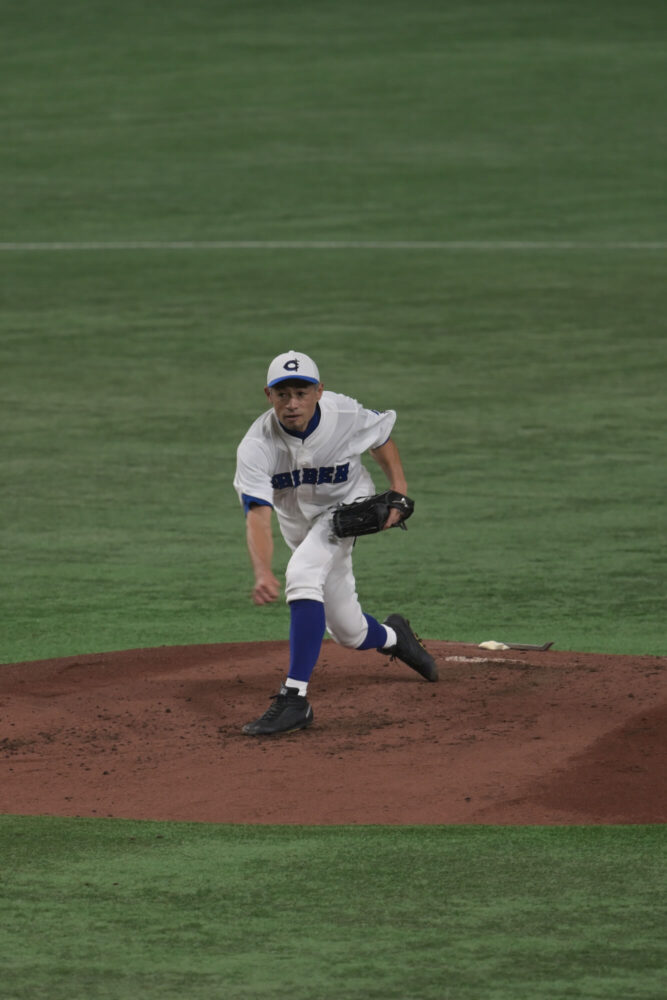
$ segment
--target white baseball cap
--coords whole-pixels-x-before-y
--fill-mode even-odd
[[[319,384],[320,380],[318,368],[314,361],[308,355],[294,351],[289,351],[274,358],[269,367],[267,375],[267,387],[269,388],[283,381],[294,379]]]

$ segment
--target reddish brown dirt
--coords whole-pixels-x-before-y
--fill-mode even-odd
[[[0,812],[225,822],[320,824],[403,824],[484,823],[517,824],[659,823],[667,821],[667,658],[550,652],[486,652],[474,646],[440,642],[427,643],[439,663],[440,683],[430,685],[405,666],[377,654],[348,652],[327,641],[309,690],[316,723],[306,732],[271,738],[249,738],[240,732],[243,723],[263,713],[282,678],[287,644],[272,642],[147,649],[0,666]]]

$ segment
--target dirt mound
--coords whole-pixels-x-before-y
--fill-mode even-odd
[[[485,651],[474,646],[439,641],[426,643],[440,665],[440,683],[430,685],[401,664],[374,653],[356,653],[327,642],[309,689],[316,724],[305,732],[266,740],[243,736],[241,725],[264,711],[283,676],[288,646],[279,642],[154,648],[1,666],[0,675],[0,813],[94,816],[227,822],[319,824],[566,823],[654,823],[667,821],[667,658],[549,652]]]

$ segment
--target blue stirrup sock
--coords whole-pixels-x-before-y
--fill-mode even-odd
[[[319,657],[326,627],[324,603],[308,599],[294,601],[290,603],[290,666],[286,686],[298,689],[300,694],[305,695],[308,683]],[[357,649],[362,650],[386,648],[391,641],[396,642],[395,634],[388,632],[387,628],[370,615],[364,614],[369,629],[364,641]]]
[[[364,641],[357,649],[362,650],[385,648],[388,644],[388,634],[387,629],[374,618],[367,614],[363,614],[368,624],[368,630],[367,635]]]
[[[290,632],[290,666],[286,686],[299,687],[301,693],[305,694],[305,688],[301,687],[308,682],[318,659],[325,632],[325,612],[323,603],[308,599],[292,601],[289,606],[291,615]],[[288,681],[300,682],[291,686]]]

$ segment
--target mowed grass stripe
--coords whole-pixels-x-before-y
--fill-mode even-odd
[[[404,240],[368,241],[344,240],[340,241],[318,240],[300,241],[278,240],[236,240],[176,241],[108,241],[0,243],[0,252],[40,251],[45,252],[67,251],[178,250],[367,250],[432,251],[621,251],[631,250],[651,251],[667,249],[667,242],[655,241],[582,242],[578,241],[502,241],[465,240],[455,241],[408,241]]]

